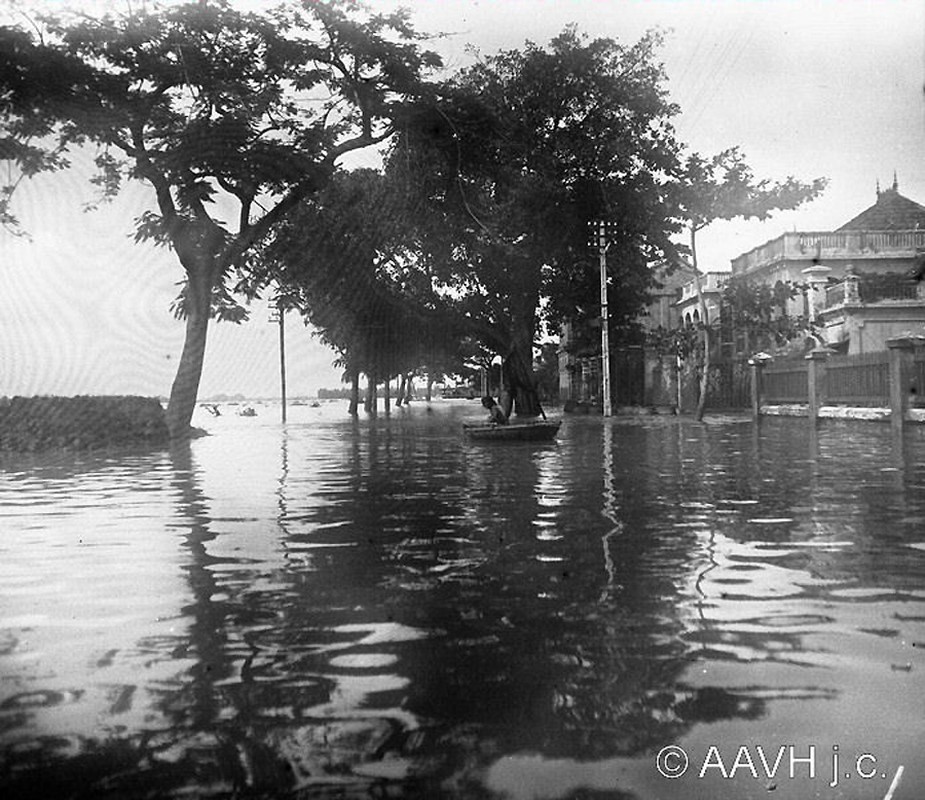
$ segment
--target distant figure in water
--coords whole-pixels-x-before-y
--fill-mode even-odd
[[[487,409],[489,413],[489,423],[501,425],[507,424],[508,420],[503,410],[497,404],[491,396],[484,396],[481,401],[483,407]]]

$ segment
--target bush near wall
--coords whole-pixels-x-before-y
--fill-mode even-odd
[[[32,452],[57,448],[79,450],[126,445],[165,445],[169,438],[163,409],[158,399],[133,396],[80,396],[76,397],[18,397],[0,399],[0,451]]]

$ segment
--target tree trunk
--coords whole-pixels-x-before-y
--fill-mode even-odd
[[[389,415],[391,411],[391,393],[390,378],[387,377],[383,384],[384,404],[384,410],[386,415]]]
[[[396,406],[400,408],[405,401],[406,391],[406,386],[407,376],[403,372],[399,377],[399,385],[396,397]]]
[[[197,400],[204,358],[211,307],[211,270],[204,266],[188,274],[186,327],[184,343],[177,371],[172,386],[166,413],[166,420],[170,438],[175,440],[189,437],[191,429],[190,424]]]
[[[507,355],[502,359],[501,378],[501,407],[508,416],[536,417],[543,414],[536,388],[536,381],[533,370],[533,336],[536,329],[536,310],[538,303],[538,289],[525,286],[523,293],[512,299],[511,324],[508,333],[510,345]]]
[[[703,330],[703,343],[704,351],[703,355],[699,385],[699,395],[695,418],[698,421],[702,421],[704,415],[707,396],[709,377],[709,372],[711,364],[711,340],[710,329],[708,325],[704,325]]]
[[[542,412],[537,393],[532,366],[532,346],[529,342],[515,346],[503,362],[502,375],[502,408],[509,417],[512,411],[516,416],[533,417],[539,416]]]
[[[432,390],[434,382],[434,378],[428,374],[427,382],[426,387],[426,393],[425,397],[427,402],[431,402],[432,398]]]
[[[414,395],[414,387],[413,383],[414,377],[412,373],[408,373],[406,377],[405,394],[405,404],[409,405]]]
[[[359,397],[359,371],[354,371],[351,375],[351,393],[348,411],[349,414],[354,417],[358,415]]]
[[[377,386],[375,374],[367,373],[367,395],[365,405],[366,412],[372,416],[377,416]]]
[[[695,284],[701,316],[704,352],[701,366],[700,381],[700,388],[695,416],[696,421],[702,421],[704,414],[707,395],[709,372],[711,361],[710,321],[701,283],[696,250],[696,225],[692,225],[690,231],[692,264],[695,276]]]

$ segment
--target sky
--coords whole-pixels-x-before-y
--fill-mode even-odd
[[[404,0],[371,0],[373,8],[409,7],[419,30],[447,34],[431,42],[450,70],[469,64],[475,56],[520,47],[526,39],[543,45],[571,22],[586,33],[632,43],[652,27],[662,28],[668,37],[659,57],[665,64],[671,98],[681,109],[674,122],[681,142],[705,156],[739,145],[756,175],[772,179],[828,177],[829,184],[823,196],[797,210],[779,214],[764,222],[713,223],[697,239],[701,268],[728,271],[731,259],[789,230],[832,230],[875,202],[877,182],[886,189],[897,176],[900,193],[925,205],[925,0]],[[183,327],[168,311],[183,272],[170,252],[134,243],[132,220],[151,205],[150,189],[132,185],[111,205],[90,213],[80,210],[93,196],[89,167],[78,159],[72,170],[22,183],[13,204],[30,238],[15,238],[0,229],[0,396],[43,394],[168,394],[183,342]],[[221,393],[263,397],[279,395],[278,331],[264,302],[254,305],[250,321],[242,325],[212,324],[199,396]],[[314,338],[292,313],[286,323],[288,395],[312,395],[320,388],[340,385],[340,371],[332,366],[335,355]],[[376,165],[374,153],[355,158],[356,165]],[[42,0],[40,7],[61,8],[65,2]],[[121,3],[99,1],[90,7]]]

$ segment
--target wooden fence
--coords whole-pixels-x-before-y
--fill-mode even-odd
[[[783,361],[769,364],[764,369],[762,379],[762,397],[765,402],[774,404],[779,403],[806,403],[808,399],[808,363],[802,359]]]
[[[884,351],[831,357],[825,362],[825,377],[822,395],[826,402],[844,405],[867,406],[889,406],[890,388],[889,365],[889,353]]]
[[[825,360],[824,370],[820,369],[819,396],[829,403],[841,405],[862,406],[889,406],[890,393],[889,354],[885,351],[862,354],[831,356]],[[773,363],[765,367],[762,386],[762,398],[769,403],[807,403],[809,396],[809,365],[805,359]]]
[[[925,407],[925,336],[909,335],[890,340],[887,351],[847,355],[834,355],[823,349],[819,349],[800,359],[755,362],[753,366],[753,390],[752,401],[754,414],[761,413],[762,406],[784,404],[807,404],[809,416],[818,416],[822,405],[889,409],[889,416],[895,422],[902,422],[910,409]]]
[[[707,407],[729,409],[744,409],[748,407],[750,401],[751,385],[751,376],[746,359],[722,359],[711,365],[707,389]]]

